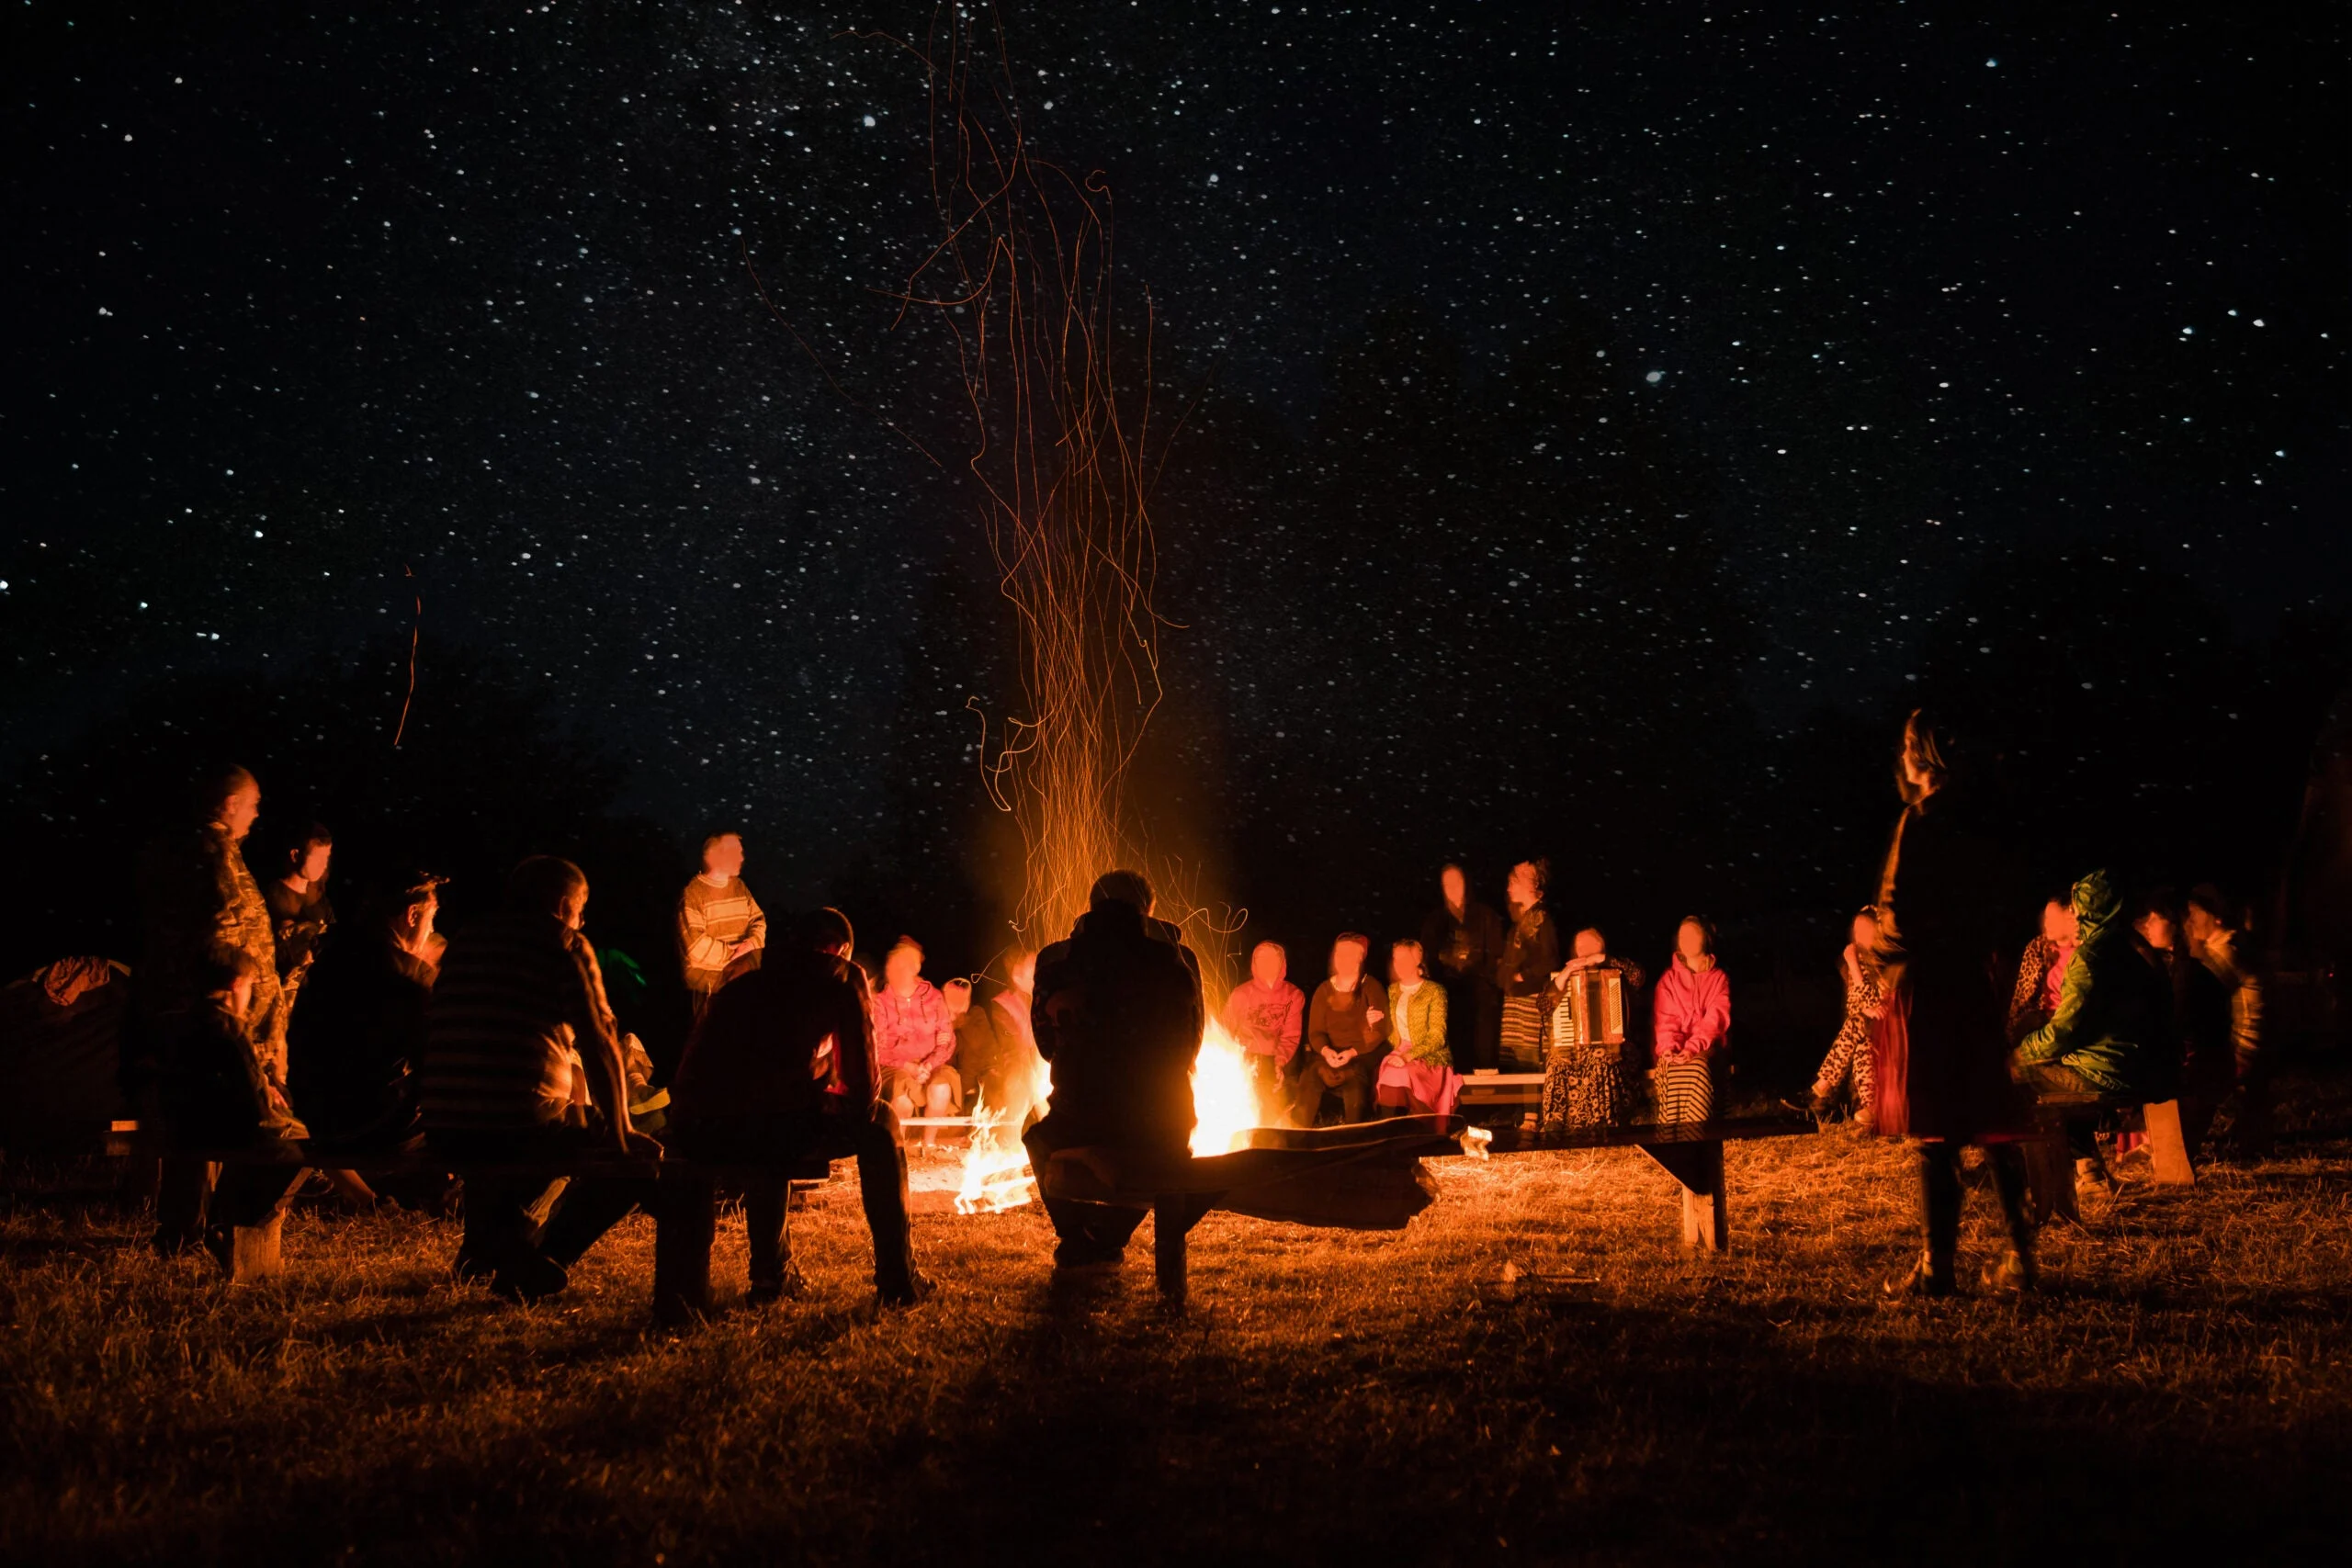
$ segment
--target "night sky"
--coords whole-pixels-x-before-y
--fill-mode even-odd
[[[1116,196],[1122,288],[1156,308],[1156,411],[1174,437],[1159,513],[1170,679],[1166,807],[1241,894],[1283,843],[1354,897],[1465,847],[1497,863],[1533,839],[1673,838],[1755,805],[1768,762],[1826,725],[1868,739],[1867,816],[1795,856],[1834,908],[1889,816],[1883,724],[1925,679],[2092,688],[1999,614],[2004,582],[2040,583],[2052,615],[2097,631],[2100,606],[2065,576],[2098,561],[2176,590],[2185,663],[2345,602],[2343,39],[2333,12],[2041,8],[2026,31],[1922,6],[1100,5],[1004,11],[1020,113],[1045,156],[1106,175]],[[857,856],[954,856],[981,814],[966,697],[1006,707],[944,342],[885,299],[933,241],[921,67],[875,31],[922,39],[924,6],[412,5],[368,17],[295,6],[101,10],[37,0],[7,19],[6,254],[14,346],[0,439],[1,769],[74,745],[150,684],[212,671],[265,680],[323,651],[386,670],[405,657],[413,583],[424,601],[417,716],[434,718],[437,658],[488,660],[628,765],[620,800],[681,840],[722,818],[753,825],[755,880],[811,898]],[[342,747],[389,747],[396,704]],[[934,467],[888,420],[949,456]]]

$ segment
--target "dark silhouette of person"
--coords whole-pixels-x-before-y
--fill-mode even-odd
[[[1091,888],[1089,912],[1076,921],[1069,938],[1046,948],[1038,957],[1032,1015],[1038,1051],[1053,1066],[1050,1111],[1025,1136],[1040,1172],[1057,1150],[1100,1148],[1136,1158],[1136,1165],[1187,1159],[1194,1116],[1190,1073],[1203,1037],[1204,1012],[1197,959],[1174,935],[1176,927],[1150,918],[1153,892],[1141,874],[1114,870],[1101,876]],[[1043,1201],[1059,1239],[1056,1266],[1066,1268],[1117,1263],[1146,1211],[1047,1196]],[[1204,1198],[1183,1217],[1188,1229],[1210,1205]]]

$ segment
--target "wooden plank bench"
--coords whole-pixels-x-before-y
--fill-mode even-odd
[[[1493,1155],[1604,1147],[1636,1146],[1681,1185],[1684,1246],[1717,1252],[1728,1247],[1728,1196],[1724,1173],[1724,1143],[1816,1134],[1819,1127],[1811,1118],[1788,1115],[1757,1115],[1720,1118],[1695,1123],[1630,1123],[1614,1127],[1577,1128],[1548,1135],[1523,1128],[1496,1128],[1487,1151]]]
[[[2064,1141],[2063,1121],[2090,1114],[2114,1121],[2120,1131],[2143,1133],[2147,1137],[2153,1185],[2167,1187],[2194,1187],[2195,1169],[2184,1132],[2178,1100],[2146,1101],[2102,1095],[2050,1093],[2036,1095],[2037,1134],[2026,1145],[2030,1201],[2037,1222],[2046,1222],[2053,1213],[2079,1223],[2080,1216],[2071,1156]]]

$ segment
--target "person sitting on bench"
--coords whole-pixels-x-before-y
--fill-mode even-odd
[[[2171,1001],[2168,981],[2140,955],[2132,927],[2122,918],[2122,905],[2106,871],[2095,870],[2075,883],[2071,898],[2080,939],[2067,967],[2056,1010],[2048,1021],[2024,1038],[2012,1053],[2018,1077],[2039,1095],[2089,1096],[2127,1100],[2143,1097],[2151,1086],[2156,1043],[2168,1036]],[[2075,1156],[2078,1194],[2111,1193],[2117,1184],[2101,1159],[2096,1142],[2097,1111],[2075,1111],[2064,1118],[2070,1147]]]
[[[206,951],[196,967],[202,1001],[174,1030],[166,1043],[161,1104],[174,1151],[204,1158],[234,1150],[277,1156],[272,1163],[225,1163],[210,1197],[202,1243],[226,1271],[231,1268],[233,1230],[265,1224],[271,1219],[303,1173],[300,1141],[308,1134],[261,1066],[252,1014],[254,993],[262,975],[261,962],[242,949],[221,944]]]
[[[446,953],[429,1012],[422,1105],[428,1143],[458,1168],[574,1162],[584,1156],[657,1158],[662,1146],[630,1124],[622,1057],[594,953],[580,928],[589,893],[587,878],[571,862],[536,855],[521,862],[508,876],[506,910],[477,919],[456,934]],[[468,1174],[464,1236],[456,1269],[461,1279],[489,1274],[493,1291],[512,1300],[535,1301],[563,1290],[570,1267],[611,1227],[654,1195],[651,1178],[574,1172],[543,1228],[534,1228],[529,1213],[549,1178],[502,1171]]]
[[[429,1006],[441,947],[435,935],[439,876],[420,872],[395,879],[352,931],[346,931],[312,967],[289,1026],[289,1094],[302,1105],[315,1141],[323,1148],[387,1153],[409,1147],[420,1138],[416,1068],[424,1058]]]
[[[1362,1122],[1371,1118],[1381,1061],[1387,1052],[1390,1030],[1387,990],[1364,974],[1371,941],[1361,933],[1346,932],[1336,940],[1330,953],[1329,976],[1314,993],[1307,1009],[1306,1046],[1291,1061],[1293,1121],[1302,1128],[1314,1128],[1327,1098],[1339,1096],[1343,1122]]]
[[[812,1157],[857,1159],[863,1204],[874,1248],[874,1282],[883,1305],[910,1305],[930,1291],[914,1264],[910,1244],[907,1170],[895,1112],[880,1097],[875,1033],[863,977],[848,959],[854,944],[851,924],[838,910],[824,908],[800,920],[796,941],[716,993],[688,1043],[671,1090],[673,1145],[685,1157],[707,1163],[757,1167],[744,1182],[752,1302],[765,1303],[799,1293],[805,1285],[789,1255],[786,1204],[791,1167]]]
[[[1306,999],[1300,989],[1286,979],[1287,953],[1278,942],[1261,941],[1252,948],[1250,977],[1231,988],[1220,1016],[1223,1025],[1240,1046],[1261,1122],[1276,1124],[1288,1098],[1287,1072],[1302,1045]]]
[[[1038,959],[1032,1022],[1040,1053],[1055,1070],[1050,1109],[1024,1139],[1041,1176],[1058,1151],[1095,1148],[1146,1163],[1186,1161],[1195,1118],[1191,1077],[1205,1023],[1197,958],[1167,934],[1167,922],[1149,921],[1152,891],[1140,873],[1115,870],[1100,876],[1091,891],[1089,912],[1078,919],[1069,937],[1045,949]],[[1042,1200],[1057,1234],[1057,1268],[1117,1265],[1147,1210],[1058,1198],[1047,1192]],[[1181,1223],[1188,1230],[1211,1205],[1206,1198],[1155,1224]]]
[[[883,982],[871,994],[884,1090],[899,1118],[944,1118],[959,1112],[963,1081],[952,1064],[956,1043],[954,1018],[941,991],[921,975],[925,951],[912,937],[901,935],[885,955]],[[937,1127],[923,1128],[925,1146],[936,1146]]]
[[[1378,1063],[1375,1095],[1384,1113],[1452,1116],[1463,1081],[1453,1069],[1449,1040],[1448,993],[1426,976],[1423,966],[1425,949],[1420,942],[1407,937],[1393,943],[1387,999],[1395,1048]]]

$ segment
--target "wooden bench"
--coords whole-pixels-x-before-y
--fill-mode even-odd
[[[2153,1185],[2169,1187],[2194,1187],[2195,1170],[2185,1135],[2178,1100],[2149,1101],[2091,1094],[2044,1093],[2036,1096],[2037,1134],[2026,1146],[2030,1198],[2037,1222],[2045,1222],[2053,1214],[2080,1222],[2071,1155],[2064,1142],[2063,1122],[2089,1114],[2113,1121],[2120,1131],[2143,1133],[2148,1141]]]
[[[1496,1128],[1487,1152],[1499,1156],[1540,1151],[1636,1146],[1681,1185],[1684,1246],[1712,1251],[1724,1250],[1729,1241],[1727,1191],[1724,1173],[1724,1143],[1815,1134],[1819,1127],[1811,1118],[1788,1115],[1721,1117],[1704,1122],[1670,1124],[1638,1122],[1611,1127],[1577,1128],[1551,1135],[1523,1128]]]

